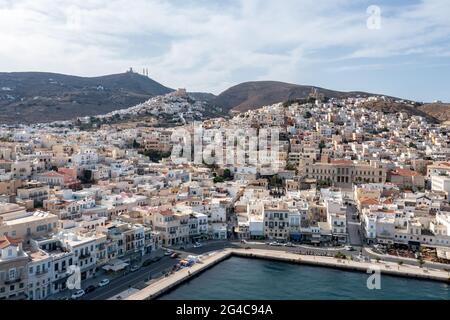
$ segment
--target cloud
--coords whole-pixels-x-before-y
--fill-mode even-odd
[[[91,76],[123,71],[132,65],[137,71],[146,66],[154,79],[172,87],[187,87],[192,90],[218,92],[241,81],[267,79],[295,82],[315,78],[312,72],[320,72],[324,65],[341,61],[347,66],[360,59],[373,59],[366,70],[376,69],[384,64],[378,60],[401,56],[447,56],[449,51],[447,43],[450,37],[450,7],[446,0],[426,0],[411,4],[394,5],[389,3],[382,5],[381,30],[369,30],[366,25],[368,1],[341,0],[337,1],[289,0],[229,0],[216,3],[211,1],[85,0],[0,0],[0,71],[40,70]]]

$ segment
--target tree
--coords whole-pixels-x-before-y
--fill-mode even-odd
[[[215,178],[214,176],[213,182],[216,183],[222,183],[226,180],[221,176],[216,176]]]
[[[285,170],[296,170],[296,169],[295,165],[291,163],[287,163],[285,167]]]
[[[322,154],[322,149],[326,147],[326,145],[324,141],[322,139],[319,144],[320,154]]]
[[[140,145],[136,140],[135,138],[133,141],[133,148],[136,149],[140,148]]]
[[[231,171],[227,168],[225,169],[224,170],[223,175],[224,179],[228,180],[232,179]]]

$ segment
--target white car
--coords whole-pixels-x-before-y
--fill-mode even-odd
[[[141,268],[137,265],[135,265],[131,267],[130,271],[133,272],[134,272],[140,269]]]
[[[282,246],[282,244],[277,242],[272,242],[268,244],[271,246]]]
[[[76,291],[76,292],[72,294],[71,298],[73,299],[77,299],[81,297],[85,294],[84,290],[80,290]]]
[[[202,244],[198,242],[196,242],[193,246],[194,248],[198,248],[202,246]]]
[[[98,286],[101,287],[108,285],[110,282],[110,280],[108,279],[103,279],[99,282]]]
[[[355,249],[351,246],[345,246],[344,249],[348,251],[352,251]]]
[[[169,249],[170,250],[166,250],[164,253],[165,256],[168,256],[172,254],[173,252],[173,251]]]

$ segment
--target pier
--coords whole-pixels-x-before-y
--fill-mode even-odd
[[[324,267],[336,268],[349,271],[356,271],[366,273],[370,270],[379,270],[381,274],[386,274],[394,276],[431,280],[445,282],[450,282],[450,275],[447,271],[408,265],[400,265],[394,262],[379,261],[363,262],[344,259],[339,259],[332,257],[302,255],[290,252],[272,250],[256,249],[224,249],[224,250],[213,252],[206,256],[202,256],[200,262],[195,264],[191,267],[180,270],[166,277],[161,279],[136,293],[126,298],[128,300],[142,300],[155,299],[173,288],[228,258],[234,256],[271,260],[299,264],[314,265]]]

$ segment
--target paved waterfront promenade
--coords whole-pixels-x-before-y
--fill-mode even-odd
[[[126,300],[139,300],[154,299],[174,287],[188,279],[200,273],[218,263],[226,259],[232,255],[232,250],[226,249],[220,251],[212,252],[207,255],[203,255],[200,261],[189,268],[182,269],[166,277],[159,280],[140,291],[127,297]]]
[[[224,250],[213,252],[206,256],[202,256],[201,262],[194,265],[190,268],[186,268],[172,274],[154,283],[140,291],[127,297],[127,300],[140,300],[153,299],[161,295],[190,278],[198,274],[233,255],[242,257],[266,259],[302,264],[315,265],[364,272],[378,268],[382,274],[387,274],[399,276],[449,282],[450,273],[442,270],[427,268],[421,268],[416,266],[406,265],[400,265],[394,262],[377,261],[367,262],[362,262],[329,257],[302,255],[290,252],[272,250],[256,249],[224,249]]]

